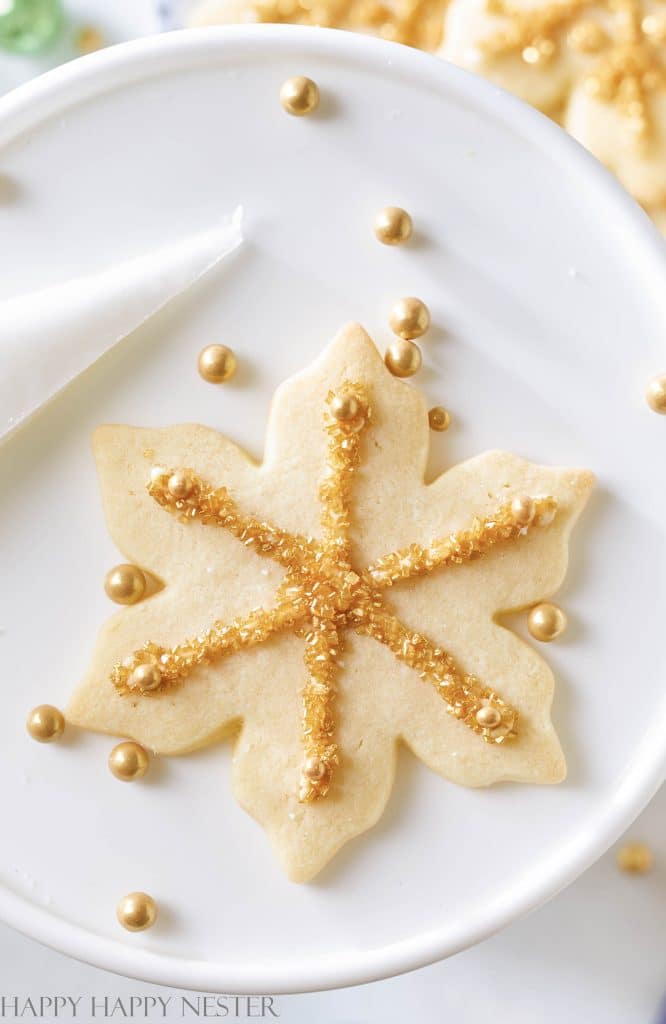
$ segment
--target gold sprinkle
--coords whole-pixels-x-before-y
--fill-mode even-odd
[[[476,722],[484,728],[492,730],[498,727],[502,721],[500,712],[496,708],[489,705],[484,705],[476,712]]]
[[[582,53],[596,53],[608,43],[608,35],[599,23],[592,21],[582,21],[572,27],[567,38],[568,44],[574,51]]]
[[[619,868],[623,871],[633,874],[645,874],[649,872],[653,865],[653,855],[649,846],[643,842],[633,841],[624,844],[617,850],[617,863]]]
[[[520,526],[526,526],[531,523],[536,513],[536,506],[530,496],[523,495],[515,497],[511,503],[511,512],[517,525]]]
[[[396,377],[405,378],[412,376],[420,369],[422,362],[422,357],[420,349],[414,342],[400,339],[389,346],[385,353],[385,364],[388,370]]]
[[[200,353],[198,359],[198,368],[200,376],[205,380],[211,383],[224,383],[233,377],[237,369],[237,361],[234,352],[226,346],[218,344],[213,344],[204,348]]]
[[[561,636],[567,625],[567,617],[563,610],[556,604],[549,602],[542,602],[531,609],[528,616],[528,630],[533,637],[541,642],[551,642]]]
[[[494,15],[507,20],[507,25],[480,43],[482,52],[489,57],[496,58],[519,53],[527,63],[536,64],[542,57],[547,59],[555,55],[561,33],[567,29],[594,0],[560,0],[537,7],[525,8],[514,3],[510,0],[493,0],[485,6]]]
[[[283,84],[280,91],[280,100],[284,110],[291,115],[298,117],[306,116],[312,113],[317,109],[320,99],[319,89],[316,83],[309,78],[302,76],[297,76],[287,79]]]
[[[65,728],[65,718],[59,709],[51,705],[41,705],[31,710],[27,720],[26,727],[31,737],[41,743],[47,743],[57,739],[61,736]]]
[[[119,604],[126,605],[134,604],[141,600],[146,590],[146,577],[139,567],[132,564],[123,563],[112,568],[105,576],[104,585],[107,596],[113,601]]]
[[[118,922],[127,930],[133,932],[143,931],[153,926],[157,918],[158,909],[153,897],[143,892],[132,892],[123,898],[118,905],[116,912]]]
[[[655,377],[649,384],[646,394],[646,399],[651,409],[656,412],[663,415],[666,414],[666,374]]]
[[[349,422],[357,418],[361,412],[361,407],[355,396],[343,393],[336,393],[329,403],[330,410],[335,419],[341,422]]]
[[[429,410],[428,417],[430,429],[436,432],[442,432],[447,430],[450,425],[451,419],[450,413],[444,408],[440,406],[435,406]]]
[[[528,46],[523,49],[522,53],[522,57],[525,62],[529,64],[536,64],[540,59],[540,53],[536,46]]]
[[[390,312],[389,323],[393,332],[404,340],[412,340],[424,336],[430,325],[430,314],[427,306],[421,299],[414,297],[406,297],[395,303]]]
[[[375,235],[379,241],[386,245],[393,246],[402,244],[408,241],[412,234],[413,227],[411,217],[404,209],[396,207],[386,207],[377,214],[374,224]]]
[[[661,44],[666,43],[666,17],[663,16],[659,17],[653,14],[644,17],[641,24],[642,29],[646,36],[650,37],[651,41],[657,44]]]
[[[167,487],[172,496],[178,499],[183,499],[187,497],[191,490],[193,485],[191,477],[188,473],[180,472],[174,472],[168,479]]]
[[[101,31],[94,26],[88,25],[80,28],[77,32],[75,38],[75,45],[80,54],[88,54],[98,50],[105,46],[105,40]]]

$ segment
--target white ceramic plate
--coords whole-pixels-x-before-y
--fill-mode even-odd
[[[556,127],[491,86],[415,51],[337,32],[253,27],[184,34],[123,46],[58,70],[4,100],[0,108],[0,163],[11,184],[1,205],[0,296],[45,286],[186,234],[243,203],[248,241],[236,259],[116,349],[0,451],[2,502],[0,535],[2,696],[0,723],[0,912],[7,921],[66,952],[116,971],[174,985],[232,991],[291,991],[361,982],[422,965],[473,943],[545,899],[583,870],[626,826],[663,778],[666,489],[663,485],[666,421],[646,408],[646,382],[665,366],[666,283],[662,243],[644,216],[603,170]],[[387,311],[403,294],[420,294],[431,306],[435,327],[423,345],[426,366],[415,383],[454,412],[455,427],[433,438],[433,471],[492,446],[506,447],[534,460],[588,466],[597,473],[600,486],[573,538],[571,569],[560,597],[572,620],[565,640],[544,650],[558,677],[553,715],[569,761],[569,781],[556,788],[505,785],[475,792],[451,785],[403,755],[389,808],[379,826],[347,847],[312,885],[297,887],[280,875],[261,829],[235,805],[230,793],[230,746],[157,763],[144,785],[122,786],[106,770],[109,738],[80,734],[50,748],[31,743],[23,727],[26,710],[38,702],[65,703],[89,656],[97,627],[111,610],[101,588],[104,571],[119,558],[105,532],[88,437],[103,420],[159,425],[195,419],[218,427],[260,456],[270,394],[281,380],[314,358],[342,322],[359,318],[382,346],[388,341]],[[152,892],[163,909],[158,927],[138,937],[121,932],[113,914],[119,895],[139,887]],[[369,229],[374,213],[387,202],[406,206],[419,226],[415,244],[395,251],[378,245]],[[220,389],[204,384],[194,370],[198,349],[213,340],[236,348],[242,368],[234,385]],[[290,119],[277,102],[282,79],[302,72],[319,81],[324,102],[317,118]]]

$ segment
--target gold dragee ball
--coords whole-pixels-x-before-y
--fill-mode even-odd
[[[348,422],[355,419],[361,413],[361,407],[359,401],[355,396],[343,393],[334,396],[330,403],[330,407],[331,413],[336,420],[340,422]]]
[[[396,377],[405,378],[412,376],[420,369],[422,361],[420,349],[411,341],[400,340],[390,345],[385,354],[385,363],[390,372]]]
[[[495,729],[501,722],[501,714],[498,709],[488,705],[480,708],[476,714],[476,720],[479,725],[484,728]]]
[[[635,841],[631,841],[620,846],[617,852],[617,863],[619,868],[623,871],[633,874],[645,874],[649,872],[653,865],[653,855],[649,846],[643,842]]]
[[[389,324],[393,332],[404,340],[413,340],[424,335],[430,324],[430,316],[428,308],[422,300],[414,297],[406,297],[398,301],[391,310],[389,318]]]
[[[158,688],[161,682],[161,671],[159,665],[155,662],[145,662],[138,665],[132,672],[129,681],[130,687],[141,692],[151,691]]]
[[[522,526],[528,526],[533,521],[535,514],[535,504],[531,497],[525,495],[521,495],[514,498],[511,503],[511,513],[516,524]]]
[[[662,415],[666,415],[666,374],[655,377],[650,383],[646,393],[646,397],[648,404],[652,410]]]
[[[89,54],[104,47],[105,41],[103,34],[99,29],[92,25],[83,25],[76,34],[75,41],[77,50],[82,54]]]
[[[430,429],[437,432],[442,432],[447,430],[450,425],[451,420],[450,413],[444,408],[440,406],[436,406],[431,408],[428,414],[428,418]]]
[[[121,564],[114,567],[105,575],[104,588],[107,595],[114,602],[123,605],[131,605],[141,600],[144,595],[146,587],[146,577],[139,567],[131,564]]]
[[[152,897],[143,892],[132,892],[122,898],[117,907],[117,918],[122,927],[129,931],[136,932],[143,931],[153,926],[157,918],[157,906]]]
[[[309,115],[317,109],[320,99],[319,88],[313,80],[304,76],[296,76],[288,79],[283,83],[280,92],[280,101],[285,111],[294,116],[302,116]]]
[[[191,476],[187,473],[183,471],[175,471],[169,478],[167,486],[171,495],[177,499],[186,499],[193,489],[193,482]]]
[[[235,374],[237,367],[237,361],[234,352],[226,346],[217,344],[206,346],[200,353],[198,359],[198,370],[203,379],[212,383],[222,383],[231,379]]]
[[[62,735],[65,727],[65,718],[59,709],[51,705],[44,704],[36,707],[29,713],[26,725],[28,732],[32,738],[42,743],[47,743],[57,739]]]
[[[542,642],[550,642],[561,636],[567,626],[567,618],[563,610],[555,604],[548,602],[542,602],[531,609],[528,616],[528,630],[535,639]]]
[[[383,244],[393,246],[401,244],[409,240],[412,234],[413,226],[410,214],[402,208],[390,206],[383,209],[377,214],[374,224],[375,237]]]
[[[322,779],[326,772],[326,768],[323,762],[316,756],[311,756],[306,759],[303,769],[303,772],[306,777],[314,781]]]
[[[149,764],[149,759],[146,750],[139,744],[133,741],[124,741],[117,745],[111,750],[108,762],[111,773],[119,780],[129,782],[142,778],[146,774]]]

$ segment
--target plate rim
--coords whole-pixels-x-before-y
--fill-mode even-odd
[[[0,886],[0,919],[33,939],[94,966],[151,983],[210,992],[285,994],[329,989],[380,980],[433,963],[477,943],[543,903],[577,878],[626,830],[664,781],[666,774],[666,706],[634,752],[617,792],[573,838],[529,875],[520,891],[505,892],[466,921],[464,930],[454,922],[373,950],[350,949],[347,955],[322,956],[295,966],[287,976],[283,964],[237,965],[230,968],[220,962],[187,959],[143,950],[97,934],[57,917],[4,886]],[[193,54],[216,57],[231,49],[299,48],[320,56],[365,61],[370,66],[421,77],[485,110],[497,121],[524,135],[548,156],[587,183],[595,200],[613,212],[616,234],[631,245],[656,305],[662,305],[666,320],[666,248],[655,226],[613,176],[576,142],[542,114],[497,87],[432,55],[374,38],[335,30],[283,25],[253,25],[183,30],[124,43],[65,64],[23,85],[0,99],[0,147],[8,144],[28,128],[43,122],[64,106],[83,101],[116,85],[152,77],[157,69],[190,62]]]

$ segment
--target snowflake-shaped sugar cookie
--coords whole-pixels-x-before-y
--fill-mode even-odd
[[[446,17],[441,56],[484,75],[551,116],[610,168],[661,228],[666,230],[666,2],[660,0],[538,0],[451,0]]]
[[[568,535],[593,485],[589,471],[534,466],[509,453],[492,451],[454,467],[431,483],[424,483],[429,423],[423,400],[413,387],[392,377],[362,327],[346,327],[312,367],[279,388],[272,407],[264,462],[257,466],[228,439],[198,424],[161,429],[102,426],[94,439],[108,528],[122,553],[164,584],[152,597],[119,612],[103,627],[88,672],[67,709],[70,721],[88,728],[133,738],[162,754],[182,754],[235,734],[234,791],[240,803],[264,826],[289,877],[302,882],[314,876],[347,840],[369,828],[381,815],[392,787],[397,745],[401,740],[432,769],[455,782],[476,787],[500,780],[555,783],[564,777],[564,759],[549,717],[553,688],[552,672],[533,649],[496,621],[499,613],[528,606],[553,593],[565,575]]]

